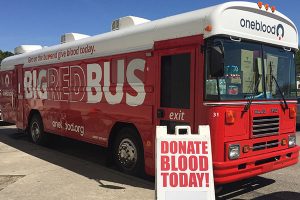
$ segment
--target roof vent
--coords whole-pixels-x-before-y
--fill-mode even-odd
[[[145,23],[150,21],[150,20],[138,17],[132,16],[127,16],[125,17],[124,17],[117,19],[112,22],[112,28],[111,26],[112,31],[120,30],[129,27],[134,26]]]
[[[41,49],[44,48],[40,45],[23,45],[19,46],[14,49],[14,53],[15,55],[20,54],[26,53]]]
[[[89,37],[91,36],[83,34],[75,33],[65,33],[65,34],[61,36],[61,44],[70,42],[82,39]]]

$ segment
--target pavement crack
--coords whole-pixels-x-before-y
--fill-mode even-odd
[[[0,191],[4,189],[8,186],[14,183],[25,176],[26,175],[0,175]]]

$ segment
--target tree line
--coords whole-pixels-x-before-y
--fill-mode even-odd
[[[8,51],[1,51],[0,49],[0,62],[7,57],[14,55],[14,54]]]
[[[295,57],[296,69],[298,75],[300,72],[300,47],[299,45],[299,49],[296,54]]]

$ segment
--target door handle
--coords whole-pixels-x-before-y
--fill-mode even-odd
[[[165,114],[164,110],[162,109],[158,109],[157,112],[157,118],[163,118]]]

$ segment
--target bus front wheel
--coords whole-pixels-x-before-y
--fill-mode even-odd
[[[126,128],[121,129],[118,134],[114,143],[113,154],[114,161],[120,171],[132,175],[142,175],[144,170],[143,165],[144,167],[144,161],[143,148],[142,143],[137,133],[134,129],[126,127]]]
[[[41,145],[46,143],[46,133],[44,132],[44,128],[42,120],[40,116],[36,114],[31,118],[30,123],[29,131],[31,140],[35,143]]]

